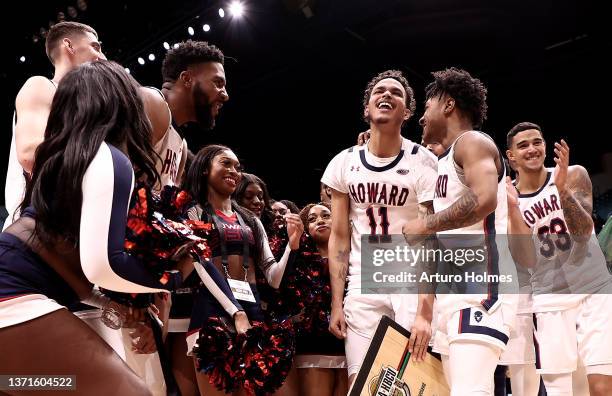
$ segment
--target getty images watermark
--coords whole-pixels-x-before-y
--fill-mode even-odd
[[[493,287],[497,293],[514,294],[518,293],[541,294],[575,294],[612,293],[612,281],[596,239],[581,244],[575,243],[568,249],[551,254],[551,246],[555,247],[553,239],[545,240],[537,236],[521,236],[469,234],[449,234],[414,243],[418,238],[408,238],[412,245],[408,244],[404,235],[362,235],[361,254],[361,292],[365,294],[413,294],[425,292],[440,294],[473,294],[490,293]],[[516,263],[510,251],[510,240],[522,249],[529,245],[534,251],[534,261],[527,265]]]

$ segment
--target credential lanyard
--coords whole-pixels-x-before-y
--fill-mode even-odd
[[[221,262],[227,278],[231,279],[228,270],[229,263],[227,249],[225,228],[223,223],[210,205],[207,205],[206,209],[219,233],[219,244],[221,252]],[[244,281],[247,282],[247,274],[249,263],[249,239],[246,230],[246,225],[241,215],[237,212],[235,212],[237,220],[239,225],[243,243],[243,257],[242,266],[244,270]]]

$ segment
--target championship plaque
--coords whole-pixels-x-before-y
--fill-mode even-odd
[[[410,357],[408,346],[410,333],[387,316],[383,316],[380,321],[350,392],[348,396],[447,396],[451,394],[445,379],[440,358],[428,351],[423,362],[415,363]]]

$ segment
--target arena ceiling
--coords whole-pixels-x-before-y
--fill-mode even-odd
[[[489,117],[483,129],[503,145],[505,133],[517,121],[530,120],[541,124],[550,135],[566,137],[578,147],[574,159],[596,168],[597,155],[610,147],[596,144],[595,153],[584,139],[606,131],[601,116],[604,107],[594,98],[611,87],[602,55],[610,51],[612,39],[605,25],[606,13],[589,1],[461,0],[242,0],[246,10],[242,18],[219,17],[218,8],[229,6],[229,1],[194,1],[168,2],[163,6],[144,0],[111,1],[89,0],[87,11],[80,16],[98,31],[108,57],[126,66],[141,84],[161,86],[160,68],[164,53],[163,42],[173,43],[190,38],[210,41],[222,48],[229,59],[226,66],[230,101],[223,109],[216,130],[194,139],[194,146],[206,142],[224,143],[234,148],[248,169],[266,179],[276,199],[290,199],[303,203],[317,198],[319,176],[333,154],[354,143],[357,133],[367,127],[361,119],[362,92],[370,76],[389,68],[403,69],[416,91],[418,115],[422,110],[423,88],[430,78],[429,72],[449,66],[464,67],[484,81],[489,89]],[[39,4],[19,2],[7,17],[18,22],[1,27],[8,42],[0,72],[0,81],[4,90],[1,117],[3,153],[2,167],[7,165],[15,93],[31,74],[51,75],[52,70],[45,56],[42,41],[34,44],[33,37],[73,1],[49,1]],[[404,136],[421,140],[416,116],[405,127]],[[194,27],[194,36],[188,35],[188,26]],[[210,26],[210,32],[203,32],[203,23]],[[287,180],[285,172],[291,172],[295,177]],[[138,56],[147,62],[139,66]],[[152,52],[156,61],[147,60]]]

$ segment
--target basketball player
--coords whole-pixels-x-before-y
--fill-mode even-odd
[[[517,271],[519,286],[519,293],[515,325],[510,334],[507,346],[500,358],[500,364],[507,366],[509,370],[512,394],[518,396],[537,396],[540,389],[541,377],[536,371],[536,358],[533,337],[534,328],[533,323],[533,316],[532,293],[528,268],[533,266],[536,261],[534,247],[531,238],[531,230],[527,229],[525,234],[519,234],[525,232],[524,221],[518,207],[518,193],[513,185],[519,180],[515,162],[507,160],[508,172],[514,171],[516,178],[513,182],[510,176],[506,176],[506,184],[508,208],[508,222],[509,246]]]
[[[430,210],[434,189],[436,159],[429,151],[401,136],[401,126],[414,114],[415,104],[413,91],[400,71],[390,70],[379,74],[369,82],[364,95],[364,120],[369,123],[371,132],[369,141],[363,146],[354,146],[341,152],[331,160],[320,182],[330,187],[332,192],[332,231],[329,243],[329,263],[332,292],[332,311],[330,321],[330,330],[336,337],[345,339],[345,346],[350,385],[353,382],[381,316],[386,314],[411,332],[410,349],[417,360],[422,359],[431,335],[433,295],[361,295],[361,236],[398,234],[401,230],[402,219],[416,217],[418,212]],[[348,296],[344,297],[345,283],[348,274]]]
[[[223,105],[229,98],[226,86],[226,80],[224,66],[224,56],[220,49],[206,42],[188,40],[167,52],[162,67],[162,73],[163,81],[162,92],[171,109],[173,124],[180,134],[189,141],[192,148],[197,151],[206,143],[207,137],[203,132],[214,128],[217,117]]]
[[[224,56],[220,49],[203,41],[186,40],[167,52],[162,67],[163,87],[158,93],[167,101],[170,116],[167,121],[167,133],[155,143],[155,148],[162,158],[162,167],[158,169],[162,179],[170,174],[170,179],[164,184],[180,184],[187,157],[189,152],[185,138],[203,138],[194,135],[192,131],[203,131],[214,127],[216,118],[222,106],[229,98],[227,93],[224,66]],[[193,305],[193,294],[200,280],[194,271],[183,288],[172,294],[172,305],[168,327],[167,343],[170,350],[172,366],[177,384],[183,396],[198,395],[197,382],[192,359],[187,356],[186,335]]]
[[[26,178],[32,169],[34,154],[38,146],[43,140],[47,120],[57,85],[66,74],[83,63],[105,58],[96,31],[90,26],[75,22],[63,22],[55,25],[50,29],[46,39],[46,52],[54,68],[54,76],[52,80],[37,75],[28,79],[18,94],[16,100],[15,125],[9,160],[5,196],[9,215],[5,223],[5,228],[19,216],[14,213],[24,195]],[[137,325],[135,330],[124,328],[120,332],[109,328],[100,321],[101,311],[85,305],[70,307],[75,314],[89,325],[144,379],[155,394],[163,394],[165,390],[157,355],[150,355],[152,334],[148,326]],[[167,104],[155,90],[140,87],[139,91],[148,117],[152,125],[152,138],[157,152],[163,157],[162,150],[168,149],[178,153],[182,148],[182,143],[179,139],[179,145],[160,144],[169,134],[170,117]],[[178,175],[178,165],[171,167],[157,161],[156,165],[162,184],[174,184]],[[94,290],[96,297],[100,302],[107,299]],[[145,319],[139,310],[132,310],[136,317]]]
[[[503,263],[504,256],[491,239],[496,233],[505,234],[507,230],[507,210],[504,161],[492,138],[474,129],[480,127],[486,116],[486,89],[482,83],[464,70],[452,68],[432,73],[434,81],[427,86],[425,112],[419,123],[423,126],[423,139],[426,144],[438,142],[445,150],[438,159],[438,177],[434,202],[435,214],[408,221],[402,230],[408,239],[415,235],[471,234],[469,238],[485,240],[489,251],[488,262],[490,272],[496,272]],[[438,318],[434,349],[442,354],[444,370],[451,389],[451,396],[492,395],[493,376],[501,353],[505,346],[516,308],[515,304],[497,293],[499,285],[490,283],[488,293],[472,294],[437,294]],[[462,271],[460,266],[450,263],[451,270]]]
[[[35,150],[42,141],[52,101],[57,85],[65,74],[83,63],[100,59],[106,59],[102,52],[96,31],[88,25],[74,22],[63,22],[55,25],[49,30],[45,45],[47,55],[54,67],[54,76],[51,80],[42,76],[34,76],[28,79],[18,93],[16,100],[16,111],[14,115],[14,128],[9,157],[8,169],[5,190],[5,200],[8,216],[4,225],[4,229],[13,222],[16,210],[23,198],[26,180],[23,172],[30,173],[33,165]]]
[[[607,395],[612,394],[612,348],[610,344],[612,329],[612,316],[610,312],[612,279],[605,266],[605,259],[595,240],[592,214],[592,193],[591,182],[587,171],[579,165],[569,166],[569,147],[564,140],[554,145],[556,168],[545,168],[546,144],[541,128],[534,123],[519,123],[508,132],[508,158],[515,163],[520,176],[516,186],[518,193],[518,203],[512,210],[516,214],[520,213],[524,221],[521,232],[534,234],[536,260],[531,272],[531,283],[533,290],[533,310],[535,314],[535,324],[536,352],[539,356],[536,366],[543,379],[549,395],[572,395],[572,374],[581,360],[585,366],[591,396]]]

